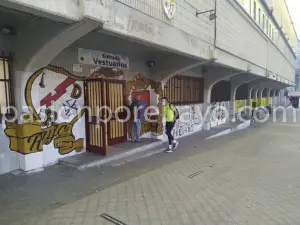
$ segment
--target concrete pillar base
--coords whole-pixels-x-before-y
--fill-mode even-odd
[[[211,129],[211,125],[210,122],[204,122],[202,128],[204,129],[202,130],[209,131]]]
[[[37,153],[25,155],[19,155],[20,169],[21,169],[27,172],[30,171],[38,169],[43,167],[43,152],[37,152]]]

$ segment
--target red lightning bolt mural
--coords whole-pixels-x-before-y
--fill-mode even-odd
[[[56,93],[54,94],[49,93],[49,94],[40,101],[40,106],[42,106],[46,105],[47,109],[49,107],[63,95],[67,92],[67,88],[71,85],[75,83],[75,80],[71,78],[67,78],[54,89]]]

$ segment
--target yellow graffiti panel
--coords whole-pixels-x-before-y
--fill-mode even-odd
[[[59,100],[66,92],[67,87],[73,84],[73,90],[68,98],[72,98],[76,100],[81,96],[82,92],[80,85],[74,83],[79,80],[83,80],[83,78],[75,76],[62,68],[53,66],[46,66],[37,71],[28,79],[25,90],[25,100],[31,112],[24,114],[26,120],[21,124],[6,122],[6,128],[4,132],[8,137],[10,141],[10,149],[13,151],[19,152],[23,154],[28,154],[38,152],[43,150],[43,145],[49,145],[53,141],[55,149],[56,147],[59,153],[63,155],[74,151],[79,152],[83,150],[83,139],[75,140],[72,130],[74,125],[84,114],[84,110],[79,111],[70,122],[56,123],[57,116],[52,120],[47,113],[46,118],[44,122],[41,121],[40,115],[37,110],[39,105],[34,105],[32,99],[33,91],[37,91],[39,90],[33,89],[34,83],[41,76],[43,81],[43,76],[48,72],[48,76],[52,74],[60,76],[66,80],[57,84],[56,88],[54,86],[55,94],[51,94],[51,92],[39,101],[40,106],[45,106],[45,112],[51,112],[57,115],[57,113],[51,110],[50,107],[54,102]],[[44,84],[44,88],[48,86]]]
[[[235,109],[237,113],[241,108],[245,107],[246,103],[246,100],[236,100],[235,103]]]

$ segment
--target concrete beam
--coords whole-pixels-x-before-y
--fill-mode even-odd
[[[153,77],[159,80],[164,84],[175,75],[179,75],[187,71],[197,67],[201,67],[205,65],[207,65],[214,62],[216,60],[214,59],[202,61],[197,61],[191,62],[190,58],[189,61],[185,62],[182,61],[182,59],[177,62],[171,62],[173,61],[169,59],[165,62],[167,62],[167,65],[164,66],[164,69],[156,69],[156,70],[160,71],[155,73],[154,72]],[[164,75],[168,74],[167,75],[167,76]]]
[[[244,71],[238,71],[226,68],[217,67],[210,70],[206,73],[203,75],[204,79],[204,101],[206,104],[210,104],[211,100],[211,91],[214,85],[220,81],[222,80],[226,80],[232,77],[240,75],[244,75],[248,73]]]
[[[80,21],[68,27],[64,30],[55,36],[50,40],[48,42],[44,43],[40,46],[36,46],[37,49],[34,55],[29,59],[28,63],[25,68],[25,71],[32,71],[40,68],[40,67],[48,65],[51,61],[56,56],[63,50],[69,46],[77,40],[98,27],[102,25],[100,22],[96,21],[87,18]]]

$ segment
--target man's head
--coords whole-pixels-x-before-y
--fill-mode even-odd
[[[138,100],[139,101],[141,97],[140,96],[138,93],[136,96],[136,100]]]
[[[163,106],[164,105],[168,104],[168,98],[166,97],[162,97],[161,99],[162,101]]]

